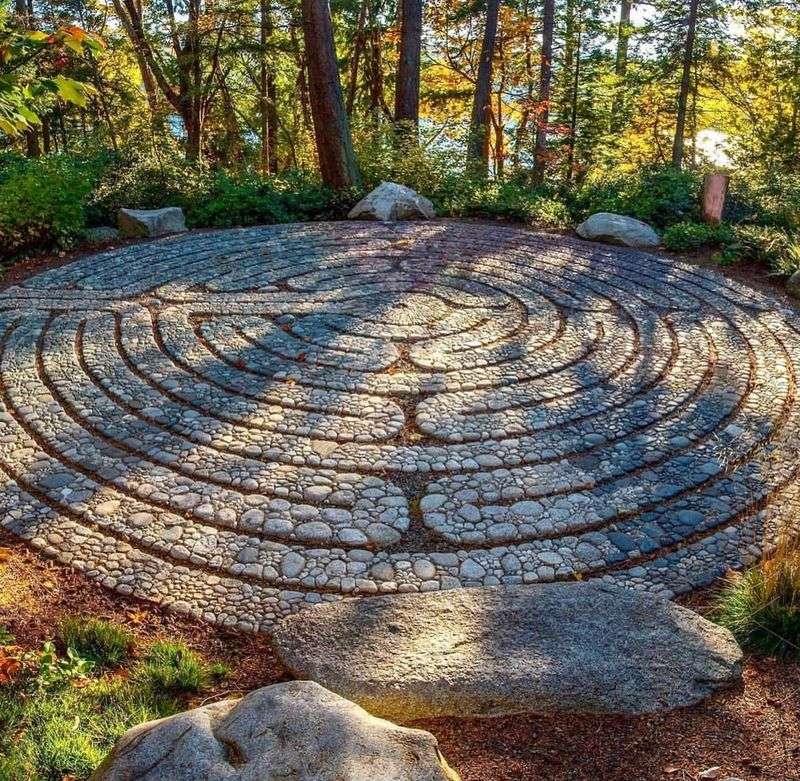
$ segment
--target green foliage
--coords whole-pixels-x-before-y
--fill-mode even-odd
[[[64,648],[71,650],[102,668],[115,668],[122,664],[129,656],[134,644],[134,637],[128,630],[121,626],[104,620],[75,617],[64,620],[59,627],[58,638]]]
[[[593,213],[600,212],[612,212],[634,217],[659,228],[696,219],[699,209],[700,179],[695,173],[678,170],[671,166],[643,168],[636,174],[619,175],[599,180],[586,182],[570,198],[575,220],[581,220]]]
[[[216,679],[224,676],[227,671],[223,666],[210,667],[195,653],[181,643],[162,641],[153,644],[132,674],[134,679],[141,685],[156,691],[168,692],[173,695],[195,693],[209,686]]]
[[[123,208],[155,209],[170,206],[189,207],[204,197],[212,178],[209,170],[202,165],[187,161],[175,150],[166,145],[161,149],[144,149],[134,146],[116,154],[103,156],[97,160],[103,171],[88,201],[88,223],[92,225],[116,224],[118,209]]]
[[[0,625],[0,647],[14,644],[15,639],[12,633],[4,626]]]
[[[662,238],[664,246],[669,250],[676,252],[695,251],[705,247],[717,247],[726,246],[734,241],[734,230],[726,224],[714,225],[705,223],[681,222],[670,226],[665,229]]]
[[[62,100],[82,107],[86,105],[87,95],[93,88],[84,83],[62,75],[42,76],[33,64],[56,52],[62,59],[66,50],[81,56],[86,51],[98,51],[104,47],[99,37],[74,26],[63,27],[49,34],[41,31],[29,30],[14,25],[8,12],[0,8],[0,131],[9,135],[15,135],[42,123],[37,113],[39,100],[46,95],[56,95]]]
[[[11,684],[0,688],[0,781],[60,781],[64,778],[86,779],[122,733],[135,724],[172,715],[187,707],[186,693],[202,692],[223,672],[218,666],[209,664],[178,643],[154,643],[147,651],[143,660],[121,674],[98,676],[99,668],[91,671],[72,649],[60,657],[51,642],[41,650],[21,655],[24,672]],[[94,645],[98,636],[107,637],[104,629],[87,629],[93,622],[86,621],[77,629],[70,628],[69,635],[77,642],[84,642],[88,636]]]
[[[58,687],[73,679],[86,677],[94,668],[94,664],[90,661],[81,657],[74,649],[68,648],[65,656],[59,656],[54,643],[49,641],[44,643],[41,650],[30,652],[22,657],[22,661],[36,670],[35,682],[40,689],[50,689]]]
[[[562,229],[570,225],[570,214],[566,205],[545,188],[534,189],[513,181],[496,181],[464,176],[450,183],[450,188],[444,188],[432,195],[441,213],[453,216],[472,217],[497,217],[522,222],[544,228]]]
[[[718,599],[715,617],[718,622],[730,630],[745,649],[781,658],[791,658],[800,660],[800,550],[791,546],[781,546],[776,553],[756,567],[742,574],[732,575]]]
[[[190,226],[221,228],[337,218],[341,218],[358,198],[359,193],[346,191],[336,192],[325,187],[310,177],[299,175],[287,177],[264,179],[256,175],[243,175],[235,177],[221,173],[214,177],[205,191],[192,200],[186,202],[187,219]]]
[[[800,174],[770,169],[763,171],[752,169],[745,175],[732,177],[727,210],[731,212],[731,217],[734,221],[767,227],[772,227],[792,232],[800,231]]]
[[[69,156],[58,155],[34,160],[13,156],[0,157],[0,258],[11,258],[22,253],[43,249],[72,247],[77,241],[86,223],[86,201],[97,172],[85,162]]]
[[[729,253],[729,257],[753,260],[767,264],[776,274],[789,275],[800,269],[800,234],[774,227],[749,225],[735,227],[735,242]]]

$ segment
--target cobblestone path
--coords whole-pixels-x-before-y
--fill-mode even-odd
[[[754,558],[798,512],[800,320],[776,301],[711,272],[635,252],[489,225],[444,222],[387,226],[366,223],[293,225],[195,234],[109,251],[42,274],[0,294],[0,523],[35,546],[123,593],[146,597],[223,624],[261,630],[305,605],[348,595],[599,577],[670,595],[692,588]]]

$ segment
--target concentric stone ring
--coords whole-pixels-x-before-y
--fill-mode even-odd
[[[502,227],[442,221],[428,224],[310,224],[200,233],[109,251],[39,275],[0,294],[0,467],[3,481],[1,525],[104,584],[227,625],[267,630],[277,619],[308,604],[355,595],[596,577],[670,595],[701,585],[761,554],[799,516],[800,419],[796,383],[800,362],[798,318],[774,299],[709,271],[640,253]]]

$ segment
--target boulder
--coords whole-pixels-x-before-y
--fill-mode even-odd
[[[660,243],[659,237],[653,228],[643,222],[627,216],[601,212],[592,215],[576,228],[576,233],[583,239],[623,245],[636,248],[651,248],[658,247]]]
[[[796,299],[800,299],[800,271],[795,271],[789,278],[786,284],[786,289],[789,294]]]
[[[433,219],[436,215],[433,205],[428,199],[409,188],[393,182],[383,182],[355,205],[348,215],[349,219],[374,219],[382,221],[392,221],[418,218]]]
[[[182,209],[177,207],[168,207],[163,209],[149,210],[120,209],[118,213],[118,224],[121,235],[125,237],[155,237],[173,233],[183,232],[187,230]]]
[[[490,587],[385,596],[326,604],[285,619],[276,629],[272,641],[279,658],[296,677],[314,680],[363,706],[373,714],[401,722],[437,716],[488,716],[530,712],[638,714],[690,705],[719,689],[734,685],[741,677],[741,651],[730,633],[689,610],[654,595],[597,582]]]
[[[226,700],[138,726],[125,733],[91,779],[100,781],[287,781],[458,781],[458,775],[449,768],[439,753],[436,739],[428,732],[403,728],[371,716],[361,708],[311,682],[294,681],[258,689],[239,700]]]

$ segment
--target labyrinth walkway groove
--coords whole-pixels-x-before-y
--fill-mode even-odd
[[[800,362],[800,320],[774,299],[708,271],[640,253],[501,227],[435,221],[428,224],[323,224],[280,226],[194,234],[108,251],[34,277],[0,293],[0,524],[103,584],[226,625],[261,631],[303,606],[353,595],[448,589],[463,586],[595,578],[673,596],[754,560],[800,519],[800,410],[796,385]]]

